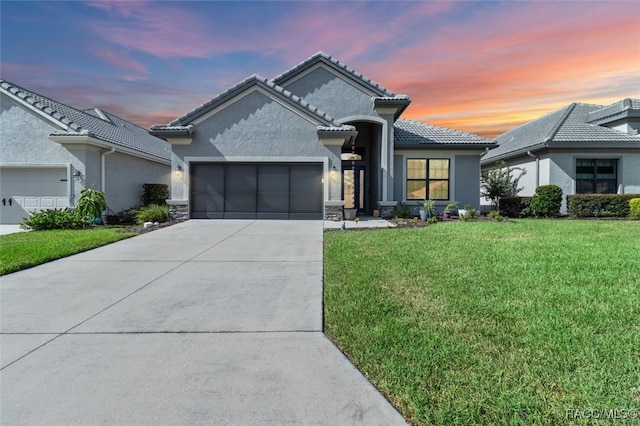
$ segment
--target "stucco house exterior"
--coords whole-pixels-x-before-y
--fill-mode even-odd
[[[387,216],[402,203],[417,209],[417,203],[429,196],[442,206],[453,200],[479,207],[480,158],[494,143],[481,137],[399,118],[411,102],[408,96],[395,94],[327,54],[320,52],[271,80],[255,74],[168,124],[152,126],[151,133],[171,143],[171,210],[174,218],[277,218],[342,220],[344,209],[355,209],[361,214]]]
[[[524,168],[526,172],[519,183],[524,189],[517,195],[532,196],[539,185],[554,184],[562,188],[564,195],[597,193],[626,194],[640,193],[640,99],[624,99],[607,106],[579,103],[572,104],[508,131],[496,138],[497,147],[484,156],[481,161],[483,171],[490,168],[500,161],[505,161],[507,166]],[[563,197],[562,212],[566,212],[566,197]]]
[[[152,136],[144,129],[105,111],[99,109],[79,110],[28,90],[10,82],[0,79],[0,224],[17,224],[33,210],[73,207],[82,188],[92,188],[102,190],[105,194],[109,208],[116,212],[140,204],[140,195],[143,183],[170,183],[170,146],[164,141]]]

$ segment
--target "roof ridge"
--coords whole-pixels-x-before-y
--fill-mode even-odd
[[[30,105],[39,110],[63,124],[73,131],[79,132],[86,129],[81,125],[77,123],[71,118],[67,116],[62,112],[47,105],[42,103],[38,98],[44,99],[54,104],[60,105],[73,110],[79,113],[88,115],[94,118],[98,118],[81,110],[38,93],[34,92],[14,83],[8,81],[4,79],[0,78],[0,83],[6,85],[5,90],[6,90]]]
[[[276,94],[283,97],[292,103],[297,105],[312,115],[320,119],[320,121],[333,126],[340,126],[332,116],[310,104],[302,98],[296,95],[274,82],[258,74],[255,73],[212,98],[206,102],[168,123],[166,127],[184,126],[186,122],[194,120],[205,114],[217,103],[229,96],[233,97],[245,90],[252,84],[260,84],[271,90]]]
[[[349,75],[374,89],[375,92],[379,92],[384,96],[396,96],[395,93],[387,89],[375,81],[365,76],[334,57],[322,51],[320,51],[315,54],[275,77],[273,79],[276,84],[305,67],[312,63],[323,60],[342,70]]]
[[[573,110],[575,109],[578,103],[574,102],[568,106],[563,114],[560,118],[552,128],[548,135],[543,139],[543,142],[548,142],[552,141]]]

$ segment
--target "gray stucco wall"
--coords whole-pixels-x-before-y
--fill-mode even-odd
[[[561,209],[562,213],[566,212],[566,195],[575,194],[575,167],[577,159],[618,159],[618,193],[640,193],[640,152],[637,150],[608,150],[606,153],[601,150],[582,150],[573,152],[561,151],[552,151],[549,173],[549,182],[561,187],[563,191],[563,203]]]
[[[50,133],[59,129],[37,117],[20,106],[3,93],[0,97],[0,162],[9,163],[52,164],[63,164],[70,163],[79,166],[79,161],[63,147],[50,141],[48,137]]]
[[[289,84],[284,85],[285,88],[298,96],[303,98],[312,105],[317,107],[326,113],[337,119],[348,117],[364,115],[376,115],[373,109],[371,98],[372,94],[367,94],[328,70],[323,68],[318,68],[313,70]]]
[[[455,155],[454,159],[455,163],[455,182],[454,184],[455,200],[460,203],[460,207],[469,204],[475,209],[479,209],[480,197],[480,157],[477,155]]]
[[[461,207],[469,203],[474,208],[479,209],[480,199],[480,157],[481,149],[472,149],[461,151],[454,150],[418,149],[411,150],[395,150],[394,165],[397,170],[393,186],[394,192],[394,200],[416,206],[412,211],[417,212],[418,201],[406,201],[406,160],[410,158],[450,158],[450,199],[435,202],[440,213],[447,204],[456,200]]]
[[[74,206],[82,189],[86,187],[102,190],[101,154],[107,150],[93,146],[81,144],[64,146],[51,141],[48,137],[53,132],[60,129],[45,119],[33,113],[3,94],[1,98],[0,117],[0,164],[5,165],[33,166],[50,164],[71,166],[71,172],[77,170],[81,172],[81,177],[70,179],[70,205]],[[169,183],[170,166],[116,152],[106,157],[106,194],[109,205],[113,210],[117,210],[139,204],[139,197],[142,183]]]
[[[109,208],[116,212],[121,210],[140,205],[140,197],[142,193],[142,185],[145,183],[160,183],[170,185],[170,166],[116,152],[105,157],[105,193]]]
[[[307,156],[329,157],[339,163],[339,159],[318,141],[316,125],[262,93],[255,91],[223,109],[196,126],[193,142],[189,145],[173,145],[173,153],[182,160],[185,156],[205,156],[214,157],[247,156],[264,157]]]

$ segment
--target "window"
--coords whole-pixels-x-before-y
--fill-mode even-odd
[[[422,200],[426,199],[441,200],[449,200],[449,159],[407,159],[407,179],[406,186],[407,200]]]
[[[601,160],[595,159],[576,159],[576,194],[615,194],[617,191],[617,159],[611,159]]]

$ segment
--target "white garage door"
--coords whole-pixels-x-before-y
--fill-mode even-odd
[[[17,168],[1,167],[0,172],[0,224],[16,224],[21,222],[22,218],[27,217],[30,211],[57,208],[65,208],[69,206],[67,168]]]

